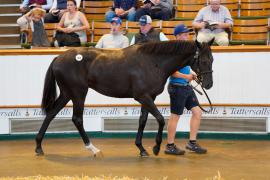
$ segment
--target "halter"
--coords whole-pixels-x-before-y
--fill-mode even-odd
[[[195,54],[193,58],[194,58],[194,60],[192,64],[192,67],[196,62],[197,64],[197,70],[196,68],[197,75],[197,79],[195,79],[196,83],[201,86],[201,87],[203,91],[203,93],[196,88],[196,87],[193,86],[191,87],[201,95],[205,94],[210,105],[210,110],[206,110],[201,106],[199,102],[198,101],[199,107],[200,109],[205,112],[208,113],[212,111],[213,107],[210,99],[204,88],[202,86],[203,77],[201,76],[204,74],[210,73],[214,72],[212,70],[206,71],[200,71],[200,61],[199,48],[197,47]]]
[[[201,83],[203,79],[202,76],[204,74],[210,73],[214,72],[212,70],[206,71],[200,71],[200,62],[202,62],[198,59],[200,59],[199,50],[199,48],[197,47],[195,54],[193,58],[194,60],[192,64],[192,67],[196,62],[197,64],[197,68],[196,70],[198,79],[199,79]]]

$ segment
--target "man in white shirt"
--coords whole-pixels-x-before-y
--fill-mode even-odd
[[[224,6],[220,5],[220,0],[210,0],[210,5],[201,9],[194,20],[193,25],[194,28],[199,30],[197,37],[197,41],[200,42],[208,42],[214,38],[215,38],[215,42],[219,45],[226,46],[229,44],[228,34],[224,30],[232,27],[233,23],[233,21],[230,13],[228,9]]]
[[[112,33],[103,35],[97,43],[95,47],[98,48],[124,48],[129,46],[129,41],[127,37],[123,35],[121,30],[122,20],[118,17],[114,17],[111,21],[111,32]]]

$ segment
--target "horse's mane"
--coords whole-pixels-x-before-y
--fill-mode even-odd
[[[138,49],[138,51],[142,53],[153,54],[181,54],[195,52],[196,48],[196,45],[194,41],[186,41],[172,40],[172,41],[154,42],[146,43],[141,45]]]

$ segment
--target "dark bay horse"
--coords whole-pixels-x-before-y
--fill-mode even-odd
[[[153,154],[158,155],[162,140],[163,128],[165,124],[164,119],[154,103],[156,96],[162,93],[168,77],[179,68],[190,65],[194,71],[198,74],[198,78],[202,81],[202,86],[207,89],[211,88],[213,83],[212,76],[212,68],[213,58],[210,46],[212,42],[209,44],[205,43],[201,44],[197,42],[189,41],[170,41],[166,42],[149,43],[142,45],[134,45],[124,49],[118,50],[109,50],[90,48],[82,48],[69,50],[55,58],[50,65],[47,71],[44,86],[42,103],[42,107],[46,114],[45,119],[36,137],[36,150],[37,155],[44,155],[41,144],[46,131],[51,121],[64,106],[71,100],[73,103],[73,113],[72,120],[79,132],[87,149],[93,150],[94,155],[100,151],[90,141],[83,127],[83,113],[85,100],[89,87],[102,94],[108,96],[122,98],[133,98],[141,104],[141,114],[139,120],[139,126],[136,138],[135,145],[139,148],[141,157],[149,155],[142,145],[142,136],[149,112],[156,118],[159,126],[156,138],[156,144],[153,148]],[[56,87],[56,82],[60,90],[60,94],[57,98]]]

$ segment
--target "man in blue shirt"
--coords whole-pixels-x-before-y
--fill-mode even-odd
[[[198,105],[198,101],[196,96],[192,88],[189,83],[193,80],[197,78],[196,74],[191,70],[190,66],[186,66],[172,74],[169,81],[168,91],[170,96],[171,114],[168,123],[168,133],[167,144],[165,150],[165,154],[182,155],[186,152],[177,147],[174,143],[176,131],[177,124],[180,117],[183,113],[184,107],[192,111],[192,116],[190,122],[190,138],[185,148],[196,153],[203,154],[207,152],[207,150],[201,147],[196,141],[198,129],[199,129],[202,112]],[[174,34],[177,40],[188,40],[190,30],[184,25],[180,24],[174,29]]]

